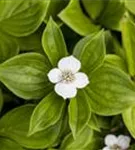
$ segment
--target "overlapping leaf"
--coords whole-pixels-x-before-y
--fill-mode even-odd
[[[102,64],[105,56],[105,50],[106,50],[105,46],[104,31],[100,31],[100,32],[93,34],[87,37],[86,37],[79,42],[76,46],[74,50],[73,55],[74,55],[81,61],[82,65],[82,70],[86,72],[87,74],[88,75],[98,67]]]
[[[87,96],[86,98],[85,95],[83,91],[79,91],[77,97],[70,100],[72,101],[70,102],[68,112],[69,110],[69,124],[73,135],[76,140],[77,134],[78,134],[86,127],[89,120],[91,116],[91,110],[89,104],[87,100]]]
[[[60,12],[59,16],[62,21],[64,22],[76,32],[81,35],[85,36],[93,32],[98,31],[100,27],[94,24],[93,23],[82,11],[80,4],[78,0],[70,0],[70,2],[66,8]]]
[[[4,138],[0,137],[0,140],[1,150],[24,150],[20,145],[13,141],[7,138]]]
[[[134,103],[135,105],[135,86],[128,75],[119,69],[109,66],[103,65],[94,72],[91,76],[91,82],[87,88],[86,89],[87,93],[89,96],[89,101],[94,112],[98,114],[107,116],[111,115],[115,115],[120,113],[124,111],[126,108],[131,107]]]
[[[10,58],[18,54],[19,52],[19,44],[18,46],[17,42],[14,37],[11,36],[4,33],[5,32],[0,31],[0,63],[1,63]]]
[[[124,122],[126,126],[130,133],[133,137],[135,140],[135,125],[134,127],[135,121],[135,106],[134,106],[132,107],[131,107],[125,111],[124,111],[122,115],[123,117]]]
[[[39,132],[31,136],[26,135],[28,134],[29,124],[30,118],[35,107],[36,106],[30,105],[25,105],[14,109],[5,115],[1,118],[0,123],[0,135],[10,138],[18,143],[22,146],[27,148],[36,149],[41,149],[46,148],[52,146],[59,136],[59,134],[61,127],[61,121],[58,122],[58,123],[51,127],[41,132]]]
[[[10,59],[2,64],[1,63],[0,70],[0,81],[5,84],[8,88],[10,90],[18,96],[25,99],[38,99],[43,97],[50,92],[51,88],[51,86],[49,82],[48,81],[47,74],[51,67],[51,65],[46,57],[42,55],[37,53],[27,53],[25,54],[21,54],[17,56]]]
[[[37,0],[7,0],[1,0],[0,3],[0,31],[1,29],[4,31],[12,35],[17,36],[24,36],[28,35],[32,33],[39,27],[42,22],[44,18],[46,13],[47,1]]]
[[[64,113],[65,104],[64,100],[53,92],[51,93],[42,100],[41,101],[37,106],[34,111],[31,117],[30,123],[30,127],[29,132],[30,135],[40,131],[42,131],[58,122],[63,115]]]

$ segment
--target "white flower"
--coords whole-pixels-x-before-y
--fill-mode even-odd
[[[81,66],[81,65],[80,61],[73,56],[69,56],[61,59],[58,63],[58,68],[54,68],[48,73],[48,77],[51,82],[55,84],[55,92],[59,95],[63,97],[64,99],[71,98],[75,97],[77,93],[77,88],[79,89],[83,88],[89,84],[89,80],[86,74],[81,72],[77,72],[80,70]]]
[[[106,147],[103,148],[103,150],[127,150],[128,147],[129,149],[130,143],[130,137],[122,135],[120,135],[117,137],[114,135],[110,135],[112,134],[108,135],[105,137],[105,141]]]

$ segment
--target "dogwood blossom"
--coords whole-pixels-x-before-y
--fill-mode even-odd
[[[127,150],[129,148],[130,144],[130,137],[122,135],[120,135],[117,137],[114,135],[109,134],[109,136],[108,134],[105,138],[105,141],[106,147],[103,148],[103,150]]]
[[[75,97],[77,93],[77,89],[79,89],[83,88],[89,84],[89,80],[86,74],[82,72],[77,72],[80,70],[81,66],[81,62],[73,56],[69,56],[62,58],[58,63],[58,68],[54,68],[48,73],[48,77],[51,82],[55,84],[55,88],[54,88],[56,93],[64,98],[64,99],[71,98]]]

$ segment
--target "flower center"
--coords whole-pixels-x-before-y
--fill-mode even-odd
[[[67,83],[72,82],[75,78],[74,74],[70,71],[65,71],[63,72],[62,73],[62,80],[66,82]]]
[[[122,150],[120,146],[116,145],[113,145],[111,148],[111,150]]]

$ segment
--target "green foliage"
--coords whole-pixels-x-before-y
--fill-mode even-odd
[[[53,66],[57,66],[56,65],[58,61],[59,60],[63,57],[67,55],[67,51],[63,36],[59,28],[55,22],[50,18],[50,19],[43,33],[42,42],[42,43],[44,50],[48,57],[50,61]]]
[[[127,110],[123,112],[122,117],[123,115],[123,120],[125,124],[131,135],[135,138],[135,125],[134,127],[135,119],[135,107],[134,106],[127,109]]]
[[[19,52],[19,46],[17,42],[14,37],[11,36],[4,33],[5,32],[0,31],[0,37],[1,35],[0,42],[0,63],[1,63],[10,58],[18,54]]]
[[[41,101],[34,110],[33,114],[32,114],[30,122],[30,126],[29,133],[30,135],[40,131],[42,131],[49,127],[50,127],[59,121],[62,116],[64,112],[65,105],[64,101],[61,97],[57,96],[54,92],[52,93],[51,93],[42,100]]]
[[[135,104],[135,86],[133,82],[130,79],[128,75],[119,69],[112,67],[104,65],[103,66],[99,68],[94,72],[92,74],[90,78],[91,79],[91,83],[89,85],[86,89],[87,94],[93,111],[98,114],[107,116],[111,115],[115,115],[120,113],[124,111],[127,108]]]
[[[53,126],[52,126],[46,130],[37,133],[32,136],[28,136],[27,133],[28,135],[29,124],[30,118],[35,107],[36,106],[30,105],[25,105],[20,107],[19,107],[7,113],[0,121],[0,135],[6,137],[10,138],[14,140],[24,147],[29,148],[36,149],[41,148],[45,148],[52,145],[57,139],[60,131],[61,125],[61,121],[60,121],[56,124]]]
[[[91,110],[88,102],[83,91],[79,91],[77,97],[70,100],[72,101],[70,102],[68,112],[69,110],[69,124],[73,135],[76,140],[77,133],[78,134],[85,128],[88,123],[89,120],[91,116]]]
[[[92,21],[86,16],[84,14],[82,11],[80,4],[78,0],[70,0],[70,2],[66,8],[60,12],[59,16],[61,20],[74,30],[74,31],[83,36],[85,36],[91,33],[99,30],[99,26],[94,25]]]
[[[87,1],[89,0],[82,0],[83,5],[85,9],[89,15],[93,20],[97,19],[101,14],[105,6],[105,3],[107,3],[107,1],[99,0],[93,0],[95,1],[91,0]]]
[[[118,68],[126,72],[128,72],[127,69],[126,63],[122,58],[117,55],[113,54],[109,54],[107,55],[106,55],[104,63],[107,65],[113,66]]]
[[[22,0],[17,0],[19,1],[14,0],[10,0],[6,1],[7,0],[1,0],[0,3],[0,29],[12,35],[19,37],[28,35],[35,31],[40,25],[42,22],[45,16],[45,10],[47,6],[47,4],[45,1],[39,0],[26,0],[28,1]]]
[[[46,59],[43,55],[36,53],[28,53],[24,54],[21,54],[8,60],[2,64],[1,63],[0,70],[0,81],[6,85],[10,90],[18,96],[25,99],[38,99],[43,97],[50,92],[51,88],[51,86],[47,78],[47,74],[51,67],[51,66],[47,58]]]
[[[126,60],[128,64],[128,69],[131,76],[134,76],[135,74],[135,56],[134,47],[135,41],[134,37],[135,31],[135,24],[130,20],[128,19],[130,18],[125,18],[123,22],[122,23],[122,33],[123,43],[125,50]]]
[[[106,5],[104,9],[104,10],[99,18],[99,23],[108,28],[115,30],[120,30],[120,23],[125,11],[124,5],[123,1],[119,0],[110,0],[104,4],[106,4]]]
[[[135,40],[135,3],[131,0],[37,0],[0,0],[0,149],[3,150],[100,150],[105,147],[104,138],[107,134],[125,134],[131,136],[131,145],[129,149],[134,150],[135,128],[135,64],[135,54],[134,50]],[[78,88],[75,97],[65,100],[56,93],[55,85],[49,81],[48,76],[49,71],[58,66],[58,62],[64,57],[72,55],[81,62],[81,69],[77,72],[83,72],[88,76],[89,84],[84,89]],[[67,82],[63,81],[60,74],[60,83],[69,84],[76,87],[76,76],[71,72],[74,77],[72,81]],[[62,73],[70,70],[66,70],[66,64],[65,69]],[[83,79],[79,79],[80,83],[83,82]]]
[[[93,35],[91,35],[87,37],[86,37],[79,42],[76,46],[73,52],[73,56],[74,55],[81,61],[82,65],[82,67],[83,71],[87,73],[88,75],[102,64],[105,56],[105,45],[104,32],[102,31],[99,32]]]
[[[135,8],[134,1],[130,0],[125,0],[125,5],[128,10],[135,15]]]
[[[20,145],[13,141],[7,138],[2,138],[1,136],[0,141],[1,149],[4,150],[24,150]]]
[[[65,7],[68,2],[69,1],[61,1],[57,0],[59,1],[49,0],[48,2],[47,13],[46,13],[44,21],[47,23],[51,15],[52,18],[53,16],[53,20],[54,18],[57,23],[61,23],[58,17],[57,16],[58,13]]]
[[[77,136],[75,140],[74,140],[72,135],[71,133],[66,136],[62,143],[60,150],[70,150],[75,149],[84,150],[88,149],[90,150],[97,149],[101,148],[98,139],[99,141],[99,137],[95,136],[95,135],[94,131],[90,129],[87,127],[85,127],[83,131],[79,134]],[[98,145],[97,143],[98,140]],[[100,142],[101,144],[101,141]]]

